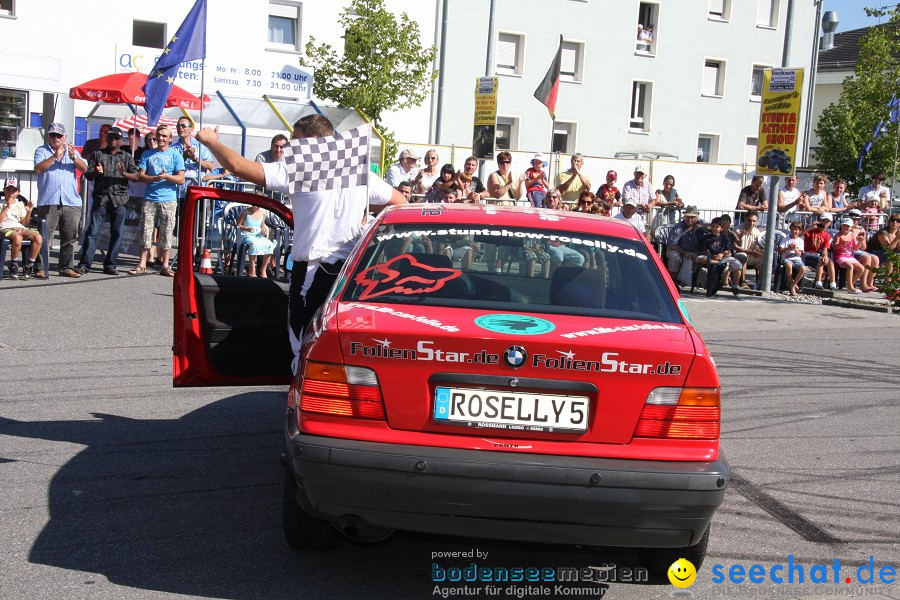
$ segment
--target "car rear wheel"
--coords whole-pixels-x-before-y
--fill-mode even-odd
[[[641,564],[647,569],[651,582],[668,580],[667,572],[672,564],[679,559],[683,558],[691,562],[697,571],[699,571],[706,554],[709,538],[710,527],[708,526],[699,542],[692,546],[677,548],[643,548],[638,551]]]
[[[283,528],[286,541],[292,548],[311,550],[324,550],[337,548],[341,535],[330,522],[314,518],[303,511],[297,503],[296,498],[297,485],[289,466],[285,471],[283,510]]]

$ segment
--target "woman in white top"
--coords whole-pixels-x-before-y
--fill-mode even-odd
[[[430,149],[425,153],[424,160],[425,166],[418,172],[421,177],[414,191],[419,194],[426,194],[432,187],[435,181],[439,178],[440,172],[437,166],[438,160],[438,155],[435,149]]]
[[[801,196],[801,210],[814,213],[820,215],[827,212],[831,212],[831,196],[826,192],[827,179],[824,175],[818,174],[814,176],[812,187],[806,194]]]

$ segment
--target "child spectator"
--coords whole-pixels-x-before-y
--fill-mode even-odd
[[[846,270],[846,283],[848,291],[853,294],[861,294],[863,290],[856,288],[855,283],[856,279],[862,276],[864,269],[863,265],[853,257],[853,252],[855,244],[855,237],[852,230],[853,222],[851,219],[842,219],[840,226],[840,232],[836,234],[832,243],[832,249],[834,256],[834,260],[838,265]],[[873,291],[868,289],[864,291]]]
[[[527,196],[534,207],[543,207],[546,194],[549,187],[546,175],[543,169],[543,155],[539,153],[532,158],[532,166],[525,171],[525,184]]]
[[[257,277],[257,256],[263,256],[259,268],[259,277],[267,278],[267,269],[272,258],[275,244],[272,240],[268,239],[268,229],[265,223],[267,212],[258,206],[251,206],[244,210],[238,219],[237,224],[241,234],[241,243],[248,243],[248,249],[249,261],[248,276]]]
[[[831,240],[831,236],[826,229],[833,219],[830,213],[824,213],[818,217],[817,222],[804,233],[804,252],[802,257],[805,265],[815,268],[815,288],[823,290],[823,270],[827,269],[831,290],[837,290],[834,267],[828,256],[828,250]]]
[[[721,217],[716,217],[710,223],[709,229],[712,235],[705,242],[708,275],[706,296],[713,296],[722,286],[723,275],[726,271],[733,274],[741,270],[741,263],[733,256],[734,248],[731,237],[724,231]],[[738,296],[737,276],[733,276],[731,283],[731,290],[734,295]]]
[[[606,182],[599,187],[596,193],[596,197],[606,206],[612,207],[621,205],[621,200],[622,196],[620,190],[614,185],[617,179],[617,173],[613,170],[609,170],[606,176]]]
[[[42,237],[37,231],[27,228],[25,224],[29,222],[34,205],[30,200],[18,201],[20,189],[13,185],[9,185],[4,188],[5,201],[0,209],[0,237],[10,240],[10,247],[9,275],[11,279],[28,279],[34,275],[34,265],[42,245]],[[32,245],[22,273],[20,276],[17,261],[19,257],[23,240],[29,240]]]
[[[804,246],[804,241],[801,237],[802,228],[799,222],[795,222],[790,225],[790,237],[785,238],[781,243],[779,247],[779,254],[788,279],[790,283],[790,296],[796,296],[799,291],[799,284],[802,280],[806,272],[806,268],[803,262],[802,257]]]

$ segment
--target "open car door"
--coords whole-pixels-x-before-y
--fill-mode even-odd
[[[178,268],[174,281],[173,385],[177,387],[198,386],[290,384],[292,354],[288,337],[287,318],[289,280],[284,268],[292,240],[293,218],[290,209],[269,197],[229,190],[203,187],[190,187],[187,191],[178,238],[179,245]],[[267,240],[245,238],[236,223],[247,206],[259,206],[267,212],[265,231],[258,232]],[[273,271],[269,277],[250,276],[250,247],[253,243],[272,250]],[[265,255],[253,256],[258,270]]]

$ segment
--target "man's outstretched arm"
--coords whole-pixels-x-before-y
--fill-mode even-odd
[[[221,165],[236,176],[244,180],[260,186],[265,186],[266,180],[262,164],[247,159],[219,141],[218,126],[214,129],[204,127],[196,136],[199,141],[206,146]]]

